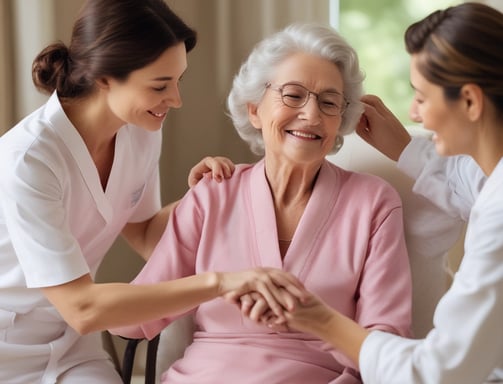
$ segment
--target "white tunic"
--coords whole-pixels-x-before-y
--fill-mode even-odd
[[[158,163],[161,146],[162,132],[149,132],[138,127],[127,125],[121,128],[116,137],[114,160],[106,190],[102,188],[97,170],[84,142],[64,113],[57,97],[54,93],[46,104],[28,116],[0,138],[0,382],[17,383],[36,382],[51,383],[63,371],[80,362],[103,357],[98,333],[81,338],[64,321],[38,288],[57,285],[71,281],[87,273],[94,275],[104,256],[126,223],[146,220],[160,210],[160,197]]]
[[[365,383],[402,384],[407,383],[422,384],[474,384],[483,383],[493,370],[503,365],[503,333],[500,328],[503,317],[503,158],[488,179],[471,158],[463,156],[442,158],[435,154],[432,144],[425,139],[415,138],[400,157],[399,167],[416,180],[415,191],[424,195],[452,214],[469,220],[465,241],[465,252],[462,262],[451,287],[438,304],[434,316],[434,327],[424,340],[409,340],[378,331],[372,332],[364,342],[360,355],[360,365],[362,377]]]

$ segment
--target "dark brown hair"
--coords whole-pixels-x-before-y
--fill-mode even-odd
[[[422,20],[411,25],[405,33],[405,43],[408,54],[418,54],[418,71],[429,81],[443,87],[446,98],[453,101],[458,98],[462,86],[468,83],[477,84],[494,104],[499,112],[503,114],[503,14],[494,8],[480,3],[465,3],[434,12]]]
[[[83,97],[94,90],[96,80],[106,76],[124,81],[132,71],[139,69],[154,61],[168,48],[183,42],[188,53],[196,45],[196,32],[185,24],[168,6],[163,0],[87,0],[80,12],[74,26],[69,47],[59,41],[50,45],[40,52],[33,62],[32,76],[35,87],[45,93],[51,93],[56,90],[59,96],[64,98]]]

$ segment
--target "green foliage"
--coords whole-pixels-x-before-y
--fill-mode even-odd
[[[424,17],[434,10],[457,4],[462,1],[448,0],[340,0],[340,31],[358,52],[361,66],[366,75],[365,86],[365,92],[378,95],[406,126],[411,122],[408,116],[408,111],[413,95],[409,80],[409,57],[405,50],[403,36],[406,28],[412,23]]]

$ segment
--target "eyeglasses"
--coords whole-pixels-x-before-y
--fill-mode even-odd
[[[315,93],[298,84],[289,83],[278,86],[274,86],[270,83],[267,83],[265,87],[280,92],[282,101],[284,105],[293,108],[301,108],[305,106],[309,99],[310,95],[312,95],[316,98],[319,109],[323,113],[330,116],[342,115],[345,111],[349,103],[342,94],[334,91],[326,91],[319,93]]]

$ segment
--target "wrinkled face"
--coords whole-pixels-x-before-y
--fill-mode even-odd
[[[435,144],[437,152],[442,155],[470,154],[473,149],[473,144],[475,139],[474,130],[469,127],[463,108],[463,99],[454,101],[446,100],[443,90],[441,87],[426,80],[417,68],[418,57],[413,54],[411,58],[410,75],[411,83],[415,93],[410,110],[410,116],[413,121],[423,124],[424,128],[433,131],[433,140]]]
[[[334,63],[320,57],[303,53],[295,53],[287,58],[276,67],[271,79],[271,86],[267,88],[263,97],[258,105],[249,105],[249,118],[254,127],[262,131],[265,147],[266,156],[273,156],[280,159],[296,163],[320,163],[333,148],[342,120],[341,115],[329,116],[321,111],[318,104],[318,99],[322,102],[329,102],[333,100],[328,92],[343,94],[344,86],[340,71]],[[286,84],[298,84],[313,93],[327,95],[322,98],[310,94],[306,104],[299,108],[293,108],[285,105],[278,88]],[[297,97],[296,93],[286,97]]]
[[[106,89],[108,106],[111,111],[122,123],[130,123],[151,131],[159,130],[170,108],[180,108],[182,104],[179,89],[179,82],[187,66],[185,45],[181,43],[167,49],[158,59],[146,66],[131,73],[125,81],[118,81],[114,79],[106,79],[107,83]]]

